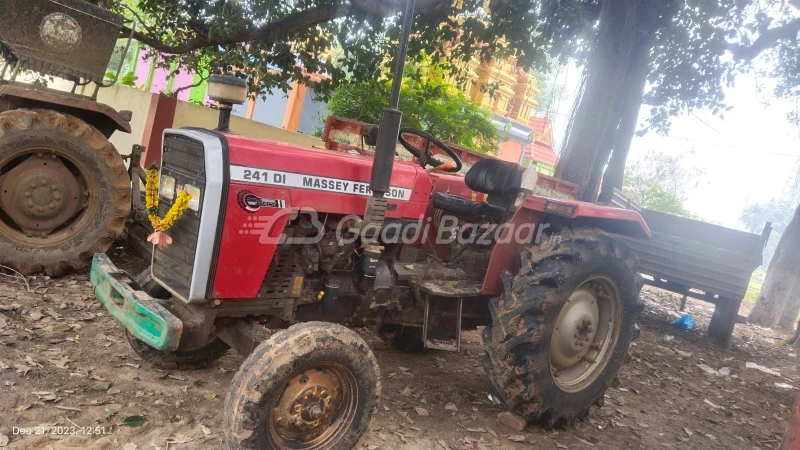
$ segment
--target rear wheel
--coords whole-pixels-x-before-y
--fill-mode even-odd
[[[107,138],[96,129],[76,117],[49,110],[17,109],[0,113],[0,262],[26,274],[43,270],[50,275],[60,275],[70,270],[85,267],[93,254],[106,251],[121,233],[130,210],[130,183],[122,158]]]
[[[483,338],[488,350],[483,363],[489,379],[489,388],[507,407],[531,421],[541,421],[553,426],[575,418],[584,418],[592,405],[601,405],[605,391],[614,381],[627,356],[627,350],[637,331],[635,320],[642,307],[637,299],[643,283],[636,269],[638,261],[624,242],[605,233],[591,230],[579,229],[563,232],[541,246],[521,251],[521,265],[516,274],[503,273],[504,292],[501,296],[490,301],[493,324],[484,329]]]
[[[228,446],[233,449],[352,449],[367,430],[380,394],[380,372],[373,353],[360,336],[343,326],[319,322],[310,322],[293,326],[277,333],[264,342],[247,358],[234,378],[225,403],[225,429]]]
[[[126,337],[132,349],[147,363],[164,370],[200,370],[208,367],[214,362],[226,354],[229,349],[228,345],[216,336],[212,336],[207,344],[195,348],[178,350],[173,352],[157,350],[133,336],[126,330]],[[170,297],[170,293],[153,279],[150,267],[136,277],[137,284],[149,295],[154,298],[165,299]]]

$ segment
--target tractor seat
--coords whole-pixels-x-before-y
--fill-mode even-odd
[[[505,161],[492,159],[482,159],[472,166],[465,176],[465,182],[470,189],[490,195],[489,201],[479,202],[472,201],[455,195],[444,193],[433,193],[433,199],[434,207],[464,219],[471,219],[479,217],[488,217],[500,219],[505,215],[507,208],[500,205],[507,205],[507,200],[515,198],[520,191],[523,170],[519,165]]]
[[[433,194],[433,203],[435,208],[439,209],[463,219],[471,219],[479,217],[490,217],[500,219],[506,212],[505,208],[498,206],[489,204],[488,202],[476,202],[451,194],[437,192]]]

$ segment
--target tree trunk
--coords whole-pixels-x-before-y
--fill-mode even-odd
[[[611,0],[602,3],[599,30],[596,37],[596,42],[588,58],[586,88],[575,115],[575,122],[566,140],[566,147],[558,169],[558,176],[567,181],[575,183],[583,187],[582,196],[585,200],[595,200],[598,191],[587,184],[598,162],[606,163],[599,158],[606,136],[610,129],[618,123],[620,117],[614,113],[629,63],[636,30],[640,0]]]
[[[654,44],[656,32],[669,20],[672,15],[667,13],[672,10],[675,2],[655,1],[645,1],[640,7],[640,14],[637,28],[640,33],[635,41],[631,56],[631,62],[625,78],[624,89],[618,102],[619,127],[614,130],[612,143],[613,149],[602,183],[602,190],[598,199],[600,203],[610,203],[615,188],[622,189],[626,163],[632,141],[635,133],[647,80],[650,70],[650,53]]]
[[[788,329],[792,328],[797,320],[800,313],[800,280],[798,280],[798,275],[800,275],[800,267],[796,267],[794,275],[787,293],[788,301],[779,319],[778,326],[782,328]]]
[[[603,171],[607,162],[612,154],[613,144],[615,138],[617,134],[617,120],[610,125],[610,129],[607,133],[602,146],[599,150],[597,160],[585,188],[583,198],[584,201],[595,201],[600,187],[600,183],[603,178]],[[612,110],[615,117],[619,117],[619,104]]]
[[[755,305],[749,316],[749,322],[772,328],[782,323],[785,326],[791,326],[796,319],[800,308],[800,265],[800,206],[798,206],[793,217],[779,241],[775,254],[769,266],[765,282]]]
[[[623,94],[619,107],[620,119],[619,127],[614,131],[613,148],[610,161],[603,178],[602,189],[599,199],[600,203],[609,203],[612,199],[614,188],[618,189],[622,188],[626,163],[630,148],[635,132],[647,79],[650,71],[650,63],[649,54],[652,44],[652,39],[647,38],[638,41],[632,59],[632,65],[627,75],[625,85],[628,89]]]

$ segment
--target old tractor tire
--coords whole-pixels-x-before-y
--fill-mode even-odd
[[[562,231],[541,246],[520,250],[521,264],[516,274],[503,273],[503,295],[491,300],[489,306],[493,323],[482,331],[487,351],[483,363],[488,379],[489,390],[509,409],[532,421],[541,422],[547,426],[560,426],[575,418],[585,419],[592,405],[602,406],[605,390],[614,383],[620,367],[629,359],[628,347],[638,333],[636,318],[643,307],[638,298],[644,281],[637,273],[638,259],[623,241],[601,231],[583,229]]]
[[[311,322],[296,325],[276,333],[259,345],[245,361],[233,379],[225,404],[225,430],[228,449],[352,449],[366,432],[380,396],[380,371],[374,355],[363,339],[354,332],[340,325],[320,322]]]
[[[104,135],[84,121],[70,115],[48,110],[17,109],[0,113],[0,263],[27,274],[43,271],[54,276],[87,266],[94,253],[105,252],[122,233],[130,208],[130,181],[121,156]]]
[[[180,350],[171,352],[158,350],[141,341],[133,336],[126,330],[125,335],[132,349],[146,362],[160,369],[186,371],[204,369],[210,367],[213,362],[219,359],[227,353],[229,346],[215,335],[210,342],[203,346],[195,349]],[[136,277],[137,284],[149,295],[154,298],[165,299],[169,298],[170,293],[153,279],[150,267]]]

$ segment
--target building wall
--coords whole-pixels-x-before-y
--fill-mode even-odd
[[[298,133],[313,135],[315,132],[324,128],[324,122],[328,115],[327,103],[315,101],[313,91],[309,89],[305,98],[297,130]]]
[[[309,147],[324,148],[324,142],[320,139],[286,130],[281,128],[234,116],[231,120],[231,130],[236,133],[251,137],[289,143]],[[218,111],[210,108],[185,102],[178,102],[172,126],[176,128],[191,126],[213,129],[218,125]]]
[[[110,140],[120,153],[124,155],[130,154],[134,144],[141,144],[144,134],[151,103],[154,94],[141,90],[120,85],[116,85],[111,87],[100,89],[98,93],[98,102],[111,106],[118,111],[127,110],[132,111],[131,130],[130,134],[118,131],[113,134]]]
[[[554,166],[544,163],[540,162],[536,162],[537,170],[537,172],[542,173],[546,175],[553,176],[555,175],[556,168]]]
[[[252,120],[276,127],[281,127],[283,122],[288,100],[288,95],[279,90],[270,94],[265,98],[257,97],[255,101],[255,109],[253,113]]]
[[[501,143],[500,148],[497,155],[498,158],[503,160],[515,163],[519,163],[522,153],[524,147],[521,143],[510,140]]]
[[[146,52],[141,50],[134,74],[138,77],[135,83],[138,86],[146,86],[148,82],[150,71],[153,70],[153,74],[149,91],[155,93],[167,93],[169,86],[174,93],[174,91],[195,84],[195,74],[184,68],[172,66],[179,72],[173,78],[170,86],[170,82],[171,72],[169,68],[153,67],[153,60],[146,57]],[[192,94],[192,88],[188,88],[178,92],[177,99],[187,102]],[[158,65],[171,65],[170,59],[158,58]]]

